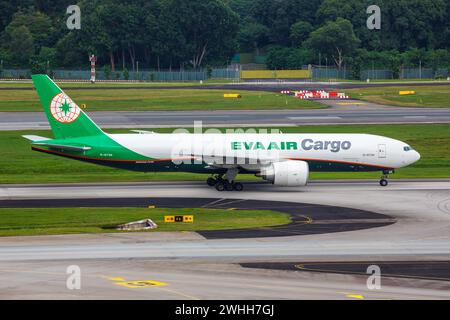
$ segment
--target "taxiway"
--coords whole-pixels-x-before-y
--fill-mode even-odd
[[[264,111],[252,110],[214,110],[192,111],[156,111],[88,112],[89,116],[100,126],[104,128],[125,128],[192,127],[195,121],[201,121],[204,127],[227,127],[284,126],[313,125],[340,124],[389,124],[450,123],[450,109],[440,108],[402,108],[390,107],[354,100],[348,101],[321,101],[332,107],[326,109],[304,110],[268,110]],[[0,119],[0,130],[16,130],[49,129],[48,122],[42,112],[2,112]]]
[[[245,192],[220,193],[221,202],[239,208],[239,202],[262,200],[281,201],[290,203],[327,205],[354,209],[386,215],[395,219],[395,223],[371,229],[342,232],[262,238],[228,239],[207,239],[199,233],[132,233],[0,238],[0,298],[38,298],[86,299],[93,298],[176,299],[351,299],[355,296],[372,299],[450,299],[450,283],[445,279],[436,279],[442,272],[437,262],[450,260],[450,180],[426,181],[392,181],[388,188],[380,188],[375,181],[312,182],[308,187],[290,189],[274,187],[263,183],[248,184]],[[152,200],[165,197],[217,199],[219,193],[202,184],[192,183],[127,183],[123,184],[99,184],[15,186],[0,185],[0,200],[48,199],[49,203],[54,199],[132,198]],[[382,263],[390,265],[389,274],[382,278],[382,290],[369,291],[366,286],[367,275],[361,273],[308,270],[288,270],[273,268],[249,267],[243,263],[276,263],[292,264],[345,263]],[[401,261],[426,264],[434,277],[418,277],[414,275],[392,275],[392,265]],[[81,291],[71,291],[66,288],[66,267],[77,264],[82,270],[83,282]],[[300,208],[307,216],[309,207]],[[155,281],[163,285],[152,285],[150,281]],[[143,286],[132,286],[138,281]]]

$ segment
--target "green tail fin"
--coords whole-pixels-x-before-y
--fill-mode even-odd
[[[33,75],[32,79],[47,117],[53,133],[56,139],[61,139],[88,136],[100,135],[104,134],[102,130],[69,98],[47,75]]]

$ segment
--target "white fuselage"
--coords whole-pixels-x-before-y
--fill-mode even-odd
[[[241,161],[241,167],[256,170],[263,163],[290,160],[302,160],[308,162],[346,164],[350,166],[365,166],[383,169],[394,169],[407,166],[419,160],[421,155],[406,144],[398,140],[380,136],[365,134],[301,134],[113,134],[109,136],[124,147],[144,156],[155,159],[184,159],[190,156],[213,159],[226,158],[224,165],[232,164]],[[321,165],[312,167],[312,171],[321,171]],[[328,168],[322,168],[326,171],[333,171]]]

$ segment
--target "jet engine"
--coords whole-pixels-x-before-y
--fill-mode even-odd
[[[263,167],[261,170],[260,176],[265,180],[270,182],[275,185],[292,187],[297,186],[304,186],[307,184],[309,176],[309,166],[307,162],[301,161],[290,161],[277,162],[273,163],[266,167]]]

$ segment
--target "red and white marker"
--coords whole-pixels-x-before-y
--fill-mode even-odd
[[[92,54],[89,58],[89,60],[91,63],[91,76],[90,81],[93,83],[95,83],[96,77],[96,71],[95,67],[97,59],[95,56],[95,55]]]

